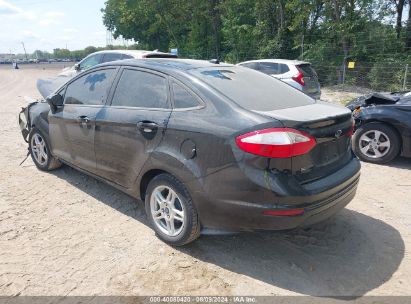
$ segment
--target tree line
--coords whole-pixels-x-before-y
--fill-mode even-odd
[[[303,59],[324,67],[323,74],[327,74],[327,67],[339,67],[340,81],[342,72],[348,61],[358,62],[356,68],[371,71],[374,66],[402,64],[411,61],[411,7],[408,0],[206,0],[107,0],[102,10],[104,24],[116,37],[120,35],[127,39],[133,39],[139,42],[139,48],[167,51],[173,48],[178,48],[179,54],[185,57],[208,59],[215,58],[234,63],[241,61],[260,58]]]
[[[125,38],[137,40],[141,48],[167,50],[177,47],[182,53],[194,56],[198,55],[235,61],[258,57],[266,57],[297,58],[302,57],[315,58],[331,54],[346,57],[353,57],[369,61],[380,54],[407,51],[411,46],[411,14],[408,14],[408,20],[402,20],[404,8],[411,9],[406,0],[252,0],[108,0],[105,4],[103,20],[108,29],[113,31],[115,37],[121,35]],[[374,42],[380,42],[376,48]]]

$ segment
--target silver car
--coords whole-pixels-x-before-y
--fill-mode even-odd
[[[176,58],[179,56],[169,53],[165,53],[157,51],[135,50],[105,50],[103,51],[99,51],[91,54],[86,57],[78,63],[71,67],[65,69],[57,76],[62,76],[73,77],[79,73],[92,67],[98,64],[108,62],[126,59],[132,59],[155,58]]]
[[[316,99],[320,99],[321,95],[321,90],[317,75],[310,63],[301,61],[281,59],[263,59],[259,60],[253,60],[239,63],[238,65],[250,68],[272,76],[285,82],[310,96]]]

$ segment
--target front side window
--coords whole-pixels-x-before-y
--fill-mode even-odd
[[[182,86],[176,83],[173,83],[173,91],[174,107],[177,108],[187,108],[198,107],[200,104],[197,98],[191,93]]]
[[[115,72],[115,69],[105,69],[89,73],[77,79],[73,82],[68,85],[66,90],[64,103],[67,104],[92,105],[103,105],[106,99],[110,88],[112,83],[112,78]]]
[[[142,71],[127,69],[125,69],[122,74],[113,97],[112,106],[140,107],[145,108],[168,108],[167,101],[167,82],[166,78],[158,75]]]
[[[81,70],[85,70],[90,68],[100,63],[103,55],[101,54],[96,54],[91,56],[90,56],[84,59],[80,64],[80,66]]]

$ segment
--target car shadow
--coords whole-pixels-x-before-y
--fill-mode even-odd
[[[387,166],[402,169],[411,169],[411,158],[399,157],[397,157],[397,158],[390,162],[386,164],[383,165]]]
[[[358,297],[386,282],[397,269],[404,256],[404,243],[398,231],[391,226],[381,221],[357,212],[345,208],[338,214],[324,223],[316,225],[308,229],[301,229],[284,232],[265,232],[241,234],[230,236],[213,236],[203,237],[188,247],[180,250],[205,262],[215,264],[228,270],[246,275],[275,286],[305,295],[332,297],[347,296]]]
[[[266,232],[242,233],[233,235],[203,236],[193,243],[176,249],[199,260],[216,265],[232,272],[244,275],[277,287],[305,295],[331,297],[349,296],[358,297],[378,287],[391,278],[399,266],[404,256],[404,243],[400,234],[395,228],[382,221],[352,210],[344,209],[337,215],[325,222],[309,228],[283,232]],[[52,173],[105,204],[126,215],[147,225],[143,204],[115,189],[66,166]]]

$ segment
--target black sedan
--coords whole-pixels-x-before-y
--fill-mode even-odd
[[[353,150],[361,160],[379,164],[390,162],[399,155],[406,157],[411,157],[411,93],[397,93],[375,93],[359,97],[348,104],[347,107],[353,111],[353,115],[355,119],[356,129],[353,139]]]
[[[345,108],[318,102],[277,79],[250,69],[230,65],[190,60],[149,59],[120,61],[97,66],[77,76],[62,86],[44,102],[37,103],[24,110],[21,119],[22,131],[28,142],[32,159],[40,170],[52,170],[64,163],[101,180],[145,202],[147,216],[158,236],[164,241],[174,245],[184,245],[196,239],[204,228],[222,231],[255,230],[259,229],[274,230],[288,229],[311,224],[328,218],[349,203],[354,197],[359,179],[360,163],[351,150],[352,119],[350,111]]]

